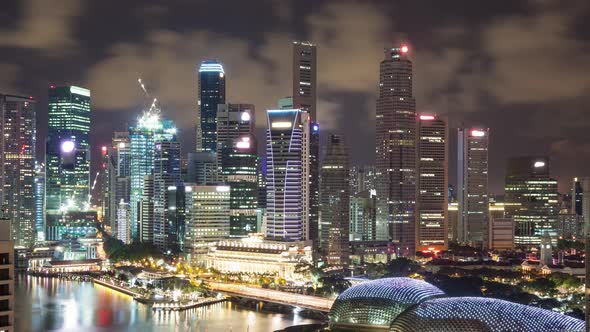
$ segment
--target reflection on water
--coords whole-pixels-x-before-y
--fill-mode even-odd
[[[216,331],[255,332],[268,332],[299,324],[309,324],[315,322],[295,315],[269,313],[240,308],[230,302],[220,303],[181,312],[153,312],[149,307],[135,301],[131,297],[114,291],[108,288],[88,282],[78,282],[19,275],[16,281],[15,290],[15,323],[16,331],[81,331],[85,332],[98,331],[189,331],[212,332]]]

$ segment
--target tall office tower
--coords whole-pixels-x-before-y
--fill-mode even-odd
[[[4,216],[11,221],[12,238],[17,246],[31,247],[35,240],[35,162],[36,128],[36,120],[35,101],[30,97],[24,97],[4,95],[0,95],[0,200]]]
[[[327,151],[322,164],[321,171],[321,214],[320,229],[321,233],[320,242],[320,248],[326,256],[328,263],[333,265],[348,266],[350,254],[349,243],[349,220],[350,198],[348,149],[344,139],[341,135],[330,135],[328,138]]]
[[[130,154],[130,139],[129,132],[115,132],[110,150],[112,155],[111,159],[114,159],[114,164],[115,170],[113,175],[115,176],[114,185],[110,187],[114,192],[114,194],[110,194],[114,197],[111,201],[111,220],[115,220],[115,222],[111,224],[111,231],[114,235],[119,233],[118,228],[119,212],[118,212],[121,201],[125,202],[128,211],[127,213],[129,216],[130,188],[130,165],[131,161]],[[128,220],[125,227],[129,228],[130,224]]]
[[[190,190],[186,190],[186,230],[185,245],[187,256],[187,260],[200,265],[204,264],[208,250],[208,246],[229,236],[230,208],[230,190],[229,186],[219,186],[215,185],[201,186],[192,185]]]
[[[153,175],[156,144],[156,142],[164,140],[172,140],[176,133],[176,129],[171,120],[162,120],[157,112],[146,112],[139,120],[137,126],[129,128],[130,145],[129,154],[130,162],[129,166],[130,172],[129,176],[130,180],[130,196],[129,200],[130,208],[130,220],[131,237],[133,241],[140,240],[139,221],[141,214],[139,213],[140,203],[144,195],[143,191],[145,187],[143,182],[146,175]]]
[[[48,111],[48,138],[46,148],[46,208],[47,214],[60,214],[60,210],[87,210],[89,206],[90,162],[89,134],[90,128],[90,90],[74,86],[57,87],[51,86],[49,90]]]
[[[192,190],[192,186],[186,186],[183,184],[179,184],[181,185],[168,187],[167,213],[168,233],[168,250],[175,254],[186,251],[184,246],[186,234],[186,192]]]
[[[416,168],[417,172],[416,227],[416,250],[421,251],[440,251],[448,249],[448,217],[447,213],[448,203],[448,127],[446,121],[435,115],[422,114],[418,117],[417,136],[417,155]]]
[[[317,248],[319,244],[319,220],[320,198],[319,185],[320,181],[319,174],[319,146],[320,142],[319,137],[320,133],[316,109],[317,81],[317,57],[316,46],[309,42],[295,41],[293,44],[293,59],[292,68],[293,72],[292,91],[292,108],[307,111],[310,117],[309,166],[309,176],[308,180],[309,192],[309,207],[308,209],[309,237],[314,243],[314,247]]]
[[[116,229],[117,209],[120,202],[116,200],[117,170],[117,150],[112,146],[105,145],[101,147],[101,160],[102,158],[101,169],[99,172],[100,183],[102,191],[102,225],[110,227],[112,234]]]
[[[129,220],[130,222],[129,209],[129,204],[122,199],[118,205],[117,212],[117,227],[116,238],[120,240],[127,245],[131,243],[130,231],[130,227]]]
[[[267,198],[267,161],[266,157],[257,157],[257,172],[258,194],[258,205],[260,209],[266,210]]]
[[[505,210],[506,215],[513,218],[515,226],[515,245],[520,246],[538,246],[541,242],[541,237],[547,234],[555,238],[557,225],[557,218],[559,210],[557,181],[549,176],[549,159],[545,157],[519,157],[509,159],[506,176],[505,193],[505,199],[506,203]]]
[[[217,147],[216,151],[220,151],[223,147],[232,145],[236,139],[247,136],[255,136],[255,107],[251,104],[229,104],[219,104],[217,110],[217,116],[216,120],[217,124]],[[219,164],[221,164],[221,159],[218,153]]]
[[[257,149],[253,135],[248,135],[240,138],[236,138],[231,145],[224,144],[222,149],[217,153],[222,155],[221,163],[223,172],[222,173],[224,180],[230,187],[230,237],[247,237],[249,233],[255,233],[258,231],[257,222],[258,201],[257,164]]]
[[[350,241],[376,241],[376,193],[375,189],[371,189],[352,194],[351,193],[350,202],[350,227],[349,231],[350,235],[349,237]]]
[[[317,121],[316,110],[317,68],[316,47],[313,43],[295,41],[293,44],[293,82],[292,86],[293,108],[303,110],[308,112],[313,122]]]
[[[504,250],[512,250],[514,247],[514,223],[512,218],[493,217],[489,222],[489,234],[488,238],[489,242],[488,247],[489,249],[501,251]]]
[[[35,170],[35,182],[34,186],[35,208],[35,223],[36,241],[45,241],[45,174],[45,168],[44,164],[40,164],[36,163]]]
[[[139,224],[138,228],[139,234],[139,241],[143,243],[153,244],[154,240],[154,203],[155,199],[154,194],[154,175],[145,175],[142,183],[144,187],[142,193],[142,195],[139,206]]]
[[[377,236],[379,240],[385,240],[390,238],[397,244],[400,255],[415,255],[415,212],[416,190],[416,121],[415,100],[412,93],[412,62],[408,59],[408,46],[400,46],[385,51],[385,58],[380,65],[379,95],[377,100],[376,121],[376,166],[378,210],[377,229]]]
[[[571,214],[581,215],[583,215],[583,195],[582,184],[578,177],[575,177],[573,181],[572,194]]]
[[[462,128],[458,130],[458,148],[457,181],[458,219],[457,232],[458,242],[475,246],[483,246],[487,245],[488,215],[488,159],[489,129],[468,128]]]
[[[292,241],[309,240],[309,145],[310,133],[309,116],[307,112],[296,109],[289,110],[267,110],[268,125],[267,130],[267,211],[266,234],[267,238],[275,240]]]
[[[210,152],[217,152],[217,147],[216,139],[217,131],[217,126],[216,121],[218,104],[225,104],[225,75],[223,67],[217,60],[207,60],[202,62],[198,70],[198,101],[197,124],[196,152],[201,152],[205,151]]]
[[[448,241],[458,242],[458,222],[459,216],[458,218],[459,213],[458,202],[449,202],[447,211],[448,215]]]
[[[171,251],[170,227],[168,220],[169,193],[168,188],[181,185],[180,156],[180,143],[176,139],[175,135],[172,140],[165,140],[157,141],[155,146],[154,173],[154,223],[153,227],[154,231],[154,245],[164,252]]]
[[[10,225],[11,223],[9,219],[0,216],[0,309],[0,331],[12,332],[14,328],[14,272],[14,260],[15,256],[14,251],[15,243],[10,236],[11,232]]]
[[[278,108],[282,110],[294,109],[293,97],[292,96],[288,96],[286,97],[280,98],[278,101]]]

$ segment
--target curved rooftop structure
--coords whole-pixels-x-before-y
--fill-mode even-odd
[[[555,312],[539,308],[491,298],[469,297],[459,297],[455,298],[441,298],[425,301],[401,314],[392,322],[390,332],[452,332],[456,331],[467,332],[497,332],[510,331],[531,332],[584,331],[585,325],[583,321]]]
[[[424,301],[445,295],[445,293],[436,287],[424,281],[408,278],[385,278],[363,283],[348,289],[339,296],[334,303],[329,314],[331,327],[336,330],[353,330],[358,331],[363,330],[372,331],[380,329],[387,331],[391,322],[400,314],[409,308]]]
[[[329,313],[331,331],[441,332],[503,332],[507,331],[530,332],[584,332],[586,322],[556,312],[493,298],[475,297],[446,297],[443,291],[424,281],[407,278],[386,278],[367,282],[349,288],[336,299]]]

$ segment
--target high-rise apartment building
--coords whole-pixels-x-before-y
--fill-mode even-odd
[[[415,213],[416,191],[416,113],[415,100],[412,93],[413,78],[412,63],[409,58],[408,46],[392,47],[385,52],[385,58],[380,65],[379,94],[377,99],[376,120],[376,144],[377,210],[377,236],[379,240],[386,240],[391,239],[397,246],[401,255],[415,255]]]
[[[205,186],[186,186],[186,220],[185,251],[187,254],[187,260],[197,264],[204,264],[209,246],[223,239],[229,237],[230,215],[230,190],[229,186],[215,185],[209,185]]]
[[[457,179],[458,219],[457,230],[458,242],[480,247],[487,246],[488,216],[488,159],[489,129],[481,128],[460,128],[458,131],[458,148]]]
[[[520,246],[536,246],[541,243],[541,239],[546,233],[553,238],[556,237],[559,208],[557,180],[550,177],[549,168],[549,159],[545,157],[519,157],[509,159],[506,174],[505,197],[506,204],[505,209],[506,215],[514,220],[515,228],[515,245]]]
[[[89,135],[90,129],[90,90],[74,86],[55,87],[51,86],[49,90],[48,111],[48,138],[46,148],[46,208],[47,214],[60,214],[60,209],[77,210],[87,210],[89,205],[90,163]]]
[[[320,228],[320,247],[329,264],[341,266],[347,266],[349,262],[350,251],[349,244],[349,214],[350,204],[349,167],[349,160],[348,150],[344,138],[340,135],[329,135],[327,145],[327,151],[322,163],[321,172],[321,201]]]
[[[416,250],[421,251],[440,251],[448,249],[448,217],[447,213],[448,203],[448,127],[446,121],[435,115],[422,114],[418,117],[417,136],[417,159],[416,163],[417,175],[416,226]]]
[[[11,221],[12,238],[17,246],[31,247],[34,243],[36,237],[35,210],[35,156],[36,134],[36,120],[35,101],[30,97],[24,97],[5,95],[0,95],[0,201],[4,216]]]
[[[210,152],[217,152],[217,125],[216,121],[218,104],[225,104],[225,74],[222,64],[215,60],[207,60],[202,62],[198,70],[198,101],[196,151],[201,152],[205,151]]]
[[[8,219],[0,216],[0,331],[10,332],[14,331],[14,263],[15,256],[14,251],[15,242],[12,240],[10,227],[11,221]]]
[[[266,147],[267,154],[267,210],[266,233],[267,238],[275,240],[298,241],[309,239],[309,147],[310,132],[309,113],[296,109],[289,110],[267,110],[267,142]]]

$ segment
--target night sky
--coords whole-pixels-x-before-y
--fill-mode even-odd
[[[291,90],[291,42],[296,39],[312,41],[318,45],[318,117],[324,132],[339,132],[349,135],[352,164],[373,164],[375,99],[377,94],[379,62],[384,58],[383,49],[404,42],[411,46],[411,56],[414,63],[414,90],[418,111],[434,112],[448,116],[451,127],[479,125],[490,127],[490,188],[495,193],[502,194],[506,161],[509,156],[549,154],[552,160],[552,174],[560,180],[560,191],[565,192],[572,176],[590,175],[590,1],[472,1],[341,1],[336,0],[216,1],[154,1],[2,0],[0,13],[0,93],[31,95],[37,99],[39,140],[45,136],[47,124],[47,89],[50,84],[74,84],[91,89],[93,118],[92,130],[93,158],[98,157],[100,146],[109,142],[114,130],[123,130],[139,116],[145,100],[136,79],[142,77],[151,93],[160,99],[164,116],[175,120],[180,130],[184,153],[193,149],[196,105],[196,68],[202,59],[215,58],[223,62],[227,77],[227,102],[255,103],[261,141],[267,108],[275,108],[277,99],[289,95]],[[451,130],[451,161],[456,160],[455,130]],[[455,183],[455,167],[452,161],[450,180]],[[43,155],[43,143],[39,142],[38,157]]]

